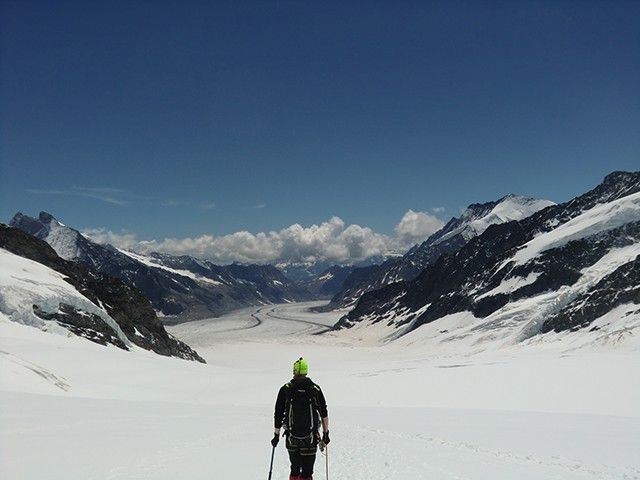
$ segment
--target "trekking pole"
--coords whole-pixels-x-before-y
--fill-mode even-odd
[[[329,472],[328,453],[328,445],[325,445],[325,455],[326,473],[326,480],[329,480]]]
[[[274,461],[275,446],[273,446],[272,450],[270,466],[268,478],[268,480],[271,480],[272,476],[273,461]]]

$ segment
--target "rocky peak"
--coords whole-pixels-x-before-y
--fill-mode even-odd
[[[29,234],[36,236],[39,231],[43,228],[43,224],[39,220],[25,215],[21,212],[17,212],[14,216],[8,225],[18,228],[23,231]]]
[[[49,243],[60,256],[68,260],[75,260],[79,258],[83,255],[85,239],[79,232],[64,225],[48,212],[41,211],[37,219],[18,213],[11,220],[10,225]]]
[[[59,225],[61,225],[61,223],[51,214],[45,211],[41,211],[38,218],[40,222],[46,225],[54,222]]]

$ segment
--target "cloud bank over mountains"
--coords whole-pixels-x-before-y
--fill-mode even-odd
[[[408,210],[395,228],[396,233],[400,242],[404,245],[410,246],[423,241],[430,235],[444,226],[444,222],[432,215],[424,212],[416,212],[412,210]]]
[[[337,263],[352,263],[374,256],[386,254],[393,251],[403,252],[416,243],[420,242],[443,226],[444,222],[432,214],[408,210],[395,228],[396,237],[375,232],[370,228],[354,224],[348,225],[340,218],[336,216],[318,225],[305,226],[294,224],[278,231],[252,233],[245,230],[221,236],[205,235],[194,238],[166,238],[162,240],[142,240],[130,232],[118,233],[101,228],[84,230],[82,233],[98,243],[108,244],[142,253],[163,252],[175,255],[191,255],[212,260],[218,263],[256,263],[303,262],[326,261]]]

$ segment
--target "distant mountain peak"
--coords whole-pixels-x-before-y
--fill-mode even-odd
[[[610,184],[617,184],[629,182],[636,182],[640,181],[640,172],[619,171],[615,171],[605,176],[605,177],[602,183],[607,185]]]
[[[79,232],[65,225],[59,221],[51,214],[45,211],[41,211],[37,219],[23,214],[19,212],[12,218],[10,225],[49,243],[56,251],[58,255],[67,260],[76,260],[83,254],[83,249],[80,243],[89,242]]]
[[[59,223],[55,217],[51,214],[45,211],[41,211],[39,214],[39,220],[44,223],[50,223],[54,222]]]
[[[461,234],[467,240],[484,232],[489,225],[523,219],[542,209],[556,204],[551,201],[518,195],[511,193],[497,200],[484,203],[470,204],[460,217],[454,217],[439,231],[435,233],[424,242],[428,245],[434,245]]]

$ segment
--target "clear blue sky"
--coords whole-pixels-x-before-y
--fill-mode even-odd
[[[72,226],[130,230],[144,237],[183,236],[278,229],[297,222],[307,225],[336,216],[389,234],[406,210],[426,211],[445,206],[444,219],[469,203],[492,200],[510,192],[563,201],[595,185],[613,169],[637,170],[640,165],[640,2],[266,2],[2,2],[0,14],[0,220],[7,221],[18,209],[31,214],[47,209]]]

